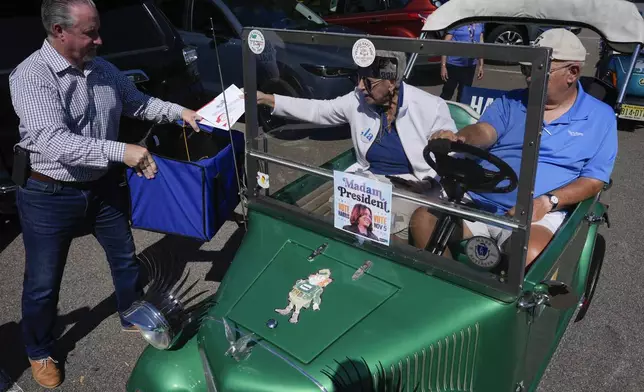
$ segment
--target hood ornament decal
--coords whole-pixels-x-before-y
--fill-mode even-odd
[[[245,360],[250,356],[254,343],[253,339],[257,336],[253,333],[251,333],[243,336],[238,339],[225,318],[222,318],[225,330],[225,334],[226,338],[229,343],[229,347],[225,353],[225,355],[230,356],[238,362]]]

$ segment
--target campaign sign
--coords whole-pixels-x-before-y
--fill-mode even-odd
[[[505,92],[504,90],[490,89],[468,86],[464,86],[461,97],[460,103],[461,103],[471,106],[480,116],[484,111],[497,98],[501,97]]]
[[[389,246],[390,238],[392,195],[392,185],[359,175],[334,170],[334,227]]]

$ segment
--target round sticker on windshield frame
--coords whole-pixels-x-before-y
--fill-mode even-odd
[[[352,56],[355,64],[362,68],[370,66],[374,62],[376,55],[376,49],[373,43],[369,40],[365,38],[361,38],[354,43],[352,50]]]
[[[501,253],[496,243],[493,239],[481,236],[475,236],[468,240],[465,247],[465,251],[468,258],[475,266],[487,270],[491,270],[499,264],[501,257]]]
[[[258,30],[254,29],[249,32],[248,39],[248,45],[251,51],[255,54],[259,55],[264,51],[266,44],[265,38],[262,32]]]

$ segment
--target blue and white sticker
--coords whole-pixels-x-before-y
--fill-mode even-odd
[[[367,128],[361,132],[361,140],[365,143],[369,143],[373,140],[374,136],[373,131],[372,133],[371,128]]]
[[[500,262],[500,251],[497,245],[493,239],[481,236],[475,236],[468,240],[465,248],[467,256],[472,263],[479,267],[486,269],[494,268]]]
[[[361,38],[354,43],[352,50],[352,56],[355,63],[357,65],[360,67],[367,67],[371,65],[374,61],[376,56],[376,49],[373,43],[369,40],[365,38]]]
[[[254,29],[255,30],[251,30],[248,36],[248,45],[251,50],[254,54],[260,54],[264,51],[266,44],[265,38],[262,32],[258,30]]]

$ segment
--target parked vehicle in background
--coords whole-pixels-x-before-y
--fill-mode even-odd
[[[619,125],[620,129],[629,130],[633,130],[639,123],[644,122],[644,54],[641,49],[633,65],[633,69],[630,70],[631,64],[633,60],[632,55],[613,50],[600,39],[599,50],[599,58],[596,68],[596,77],[607,83],[615,89],[617,94],[624,90],[623,98],[621,102],[617,102],[614,108],[618,117]],[[640,15],[643,15],[643,11],[639,11]]]
[[[330,23],[355,28],[374,35],[406,37],[419,37],[424,23],[427,17],[448,0],[305,0],[301,1]],[[531,24],[485,23],[484,42],[510,45],[528,45],[544,31],[550,27]],[[421,57],[417,60],[417,64],[440,64],[440,57]],[[442,33],[430,32],[430,37],[441,38]],[[576,27],[571,29],[577,35],[582,28]]]
[[[370,34],[390,36],[409,37],[413,38],[419,36],[424,22],[429,15],[436,10],[439,3],[429,0],[303,0],[305,4],[322,16],[327,22],[355,28]]]
[[[111,1],[107,0],[96,0],[101,19],[101,35],[103,43],[98,54],[114,64],[137,84],[140,89],[153,96],[191,107],[200,106],[204,101],[203,92],[195,62],[197,58],[195,50],[186,46],[177,32],[152,1],[132,0]],[[11,71],[22,61],[41,46],[46,36],[40,18],[40,2],[3,2],[0,6],[0,33],[6,37],[13,37],[1,44],[3,56],[0,56],[0,213],[15,213],[13,198],[15,187],[10,179],[13,162],[13,147],[19,139],[18,127],[19,123],[11,102],[8,80]],[[123,117],[121,123],[120,140],[130,142],[140,140],[150,125],[144,122]]]
[[[331,25],[304,4],[293,0],[274,0],[262,2],[247,0],[157,0],[158,5],[178,30],[186,43],[195,47],[198,54],[198,66],[207,96],[213,98],[223,92],[219,71],[226,87],[233,84],[240,88],[244,86],[242,63],[242,43],[241,34],[244,26],[330,32],[353,33],[358,32],[346,27]],[[288,50],[284,47],[272,47],[270,40],[266,38],[267,47],[257,61],[257,88],[268,93],[284,94],[297,97],[315,97],[335,98],[352,90],[357,83],[354,77],[355,65],[346,63],[346,50],[336,47],[320,47],[314,50],[304,45],[288,45]],[[264,129],[273,129],[287,122],[281,119],[273,118],[268,110],[260,110],[259,119]],[[211,19],[216,39],[213,39]],[[217,62],[217,51],[222,62]]]

